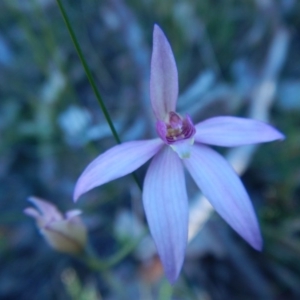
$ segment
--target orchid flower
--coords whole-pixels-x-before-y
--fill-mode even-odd
[[[30,197],[29,201],[35,205],[37,209],[30,207],[25,209],[24,213],[34,218],[41,233],[51,247],[58,251],[73,254],[80,254],[84,250],[87,240],[87,230],[79,215],[81,214],[81,210],[72,210],[67,212],[65,218],[61,213],[54,205],[44,200],[34,197]]]
[[[262,239],[257,219],[249,197],[242,183],[229,163],[217,152],[205,145],[213,145],[231,147],[284,139],[283,135],[271,126],[256,120],[227,116],[210,118],[195,125],[189,115],[183,116],[176,112],[176,105],[178,94],[178,76],[175,60],[169,43],[160,27],[155,24],[153,35],[153,49],[151,62],[150,93],[152,107],[156,120],[156,128],[159,138],[150,140],[132,141],[115,146],[102,154],[89,164],[78,180],[75,188],[74,197],[75,202],[84,193],[96,187],[132,172],[154,157],[147,171],[143,188],[143,204],[151,234],[154,240],[167,277],[172,284],[177,279],[183,263],[187,243],[188,229],[188,198],[185,184],[184,167],[188,170],[194,180],[203,193],[224,220],[255,249],[260,250],[262,246]]]

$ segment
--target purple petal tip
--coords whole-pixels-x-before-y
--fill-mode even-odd
[[[155,23],[154,26],[154,31],[157,30],[161,31],[162,33],[162,30],[159,25]]]
[[[76,191],[76,189],[73,196],[73,202],[76,203],[81,195],[79,195]]]
[[[220,146],[231,147],[275,141],[276,140],[284,140],[285,136],[274,127],[261,121],[237,117],[223,116],[219,117],[214,117],[201,122],[195,126],[197,131],[194,140],[200,143]]]
[[[278,132],[278,138],[281,142],[282,141],[286,139],[286,136],[280,132]]]
[[[35,201],[33,200],[37,197],[32,196],[30,196],[27,198],[27,202],[28,201],[32,203]]]
[[[256,241],[251,244],[252,247],[256,250],[261,252],[263,247],[263,240],[261,236],[260,234]]]
[[[178,94],[178,77],[176,63],[170,44],[161,28],[155,23],[153,31],[153,48],[151,60],[150,85],[150,97],[154,114],[157,120],[163,120],[170,111],[175,111]]]

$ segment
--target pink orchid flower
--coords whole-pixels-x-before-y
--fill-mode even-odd
[[[84,193],[96,187],[134,171],[154,156],[146,175],[143,188],[143,202],[147,220],[167,277],[172,284],[176,281],[182,266],[187,243],[188,229],[188,200],[185,183],[184,170],[184,165],[203,193],[223,219],[255,249],[260,250],[262,246],[262,239],[257,219],[249,197],[243,185],[233,169],[222,156],[205,144],[229,147],[272,141],[285,138],[282,134],[272,127],[260,121],[234,117],[214,117],[194,125],[189,115],[182,116],[176,112],[176,105],[178,94],[178,76],[175,60],[169,43],[159,26],[155,25],[153,35],[153,48],[151,64],[150,93],[152,107],[156,120],[156,127],[159,138],[151,140],[134,141],[115,146],[99,156],[88,165],[78,180],[75,188],[74,199],[76,200]]]
[[[41,233],[52,248],[58,251],[73,254],[79,254],[83,252],[87,241],[87,232],[86,227],[79,216],[82,212],[79,210],[72,210],[67,212],[65,218],[55,206],[47,201],[34,197],[30,197],[29,201],[35,205],[37,209],[29,207],[24,210],[25,214],[34,218]]]

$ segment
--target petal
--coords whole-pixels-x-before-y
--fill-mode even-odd
[[[84,249],[87,239],[87,234],[85,225],[81,222],[74,223],[67,220],[62,220],[60,221],[51,222],[41,229],[41,232],[44,236],[49,244],[55,249],[62,252],[69,253],[75,253],[73,254],[80,253]]]
[[[24,210],[23,212],[27,215],[36,219],[39,219],[41,216],[39,212],[34,208],[30,207],[29,207],[25,209]]]
[[[71,210],[67,212],[66,212],[65,216],[66,214],[66,219],[70,220],[77,217],[82,214],[82,211],[78,209],[73,209],[75,210]]]
[[[63,216],[60,212],[56,207],[56,206],[47,201],[41,199],[37,197],[32,196],[28,198],[28,202],[29,201],[35,205],[42,215],[41,216],[42,218],[46,223],[50,221],[54,221],[63,220]]]
[[[248,195],[242,183],[231,166],[227,162],[223,157],[213,150],[203,145],[195,145],[192,149],[190,159],[182,160],[196,183],[202,191],[204,195],[211,203],[215,209],[234,230],[238,233],[253,247],[260,251],[262,247],[262,240],[260,230],[254,210]]]
[[[168,112],[175,111],[178,94],[178,78],[177,69],[175,61],[170,44],[162,31],[159,26],[155,25],[153,33],[153,49],[151,63],[150,86],[150,96],[153,110],[156,118],[160,120],[164,120]]]
[[[143,198],[144,207],[151,234],[154,240],[167,277],[171,283],[174,283],[178,276],[182,266],[184,258],[187,241],[188,229],[188,206],[183,167],[181,161],[176,153],[170,147],[165,146],[154,158],[149,167],[144,181]]]
[[[208,119],[196,125],[195,141],[201,143],[209,144],[213,145],[230,147],[272,141],[279,139],[280,140],[284,140],[284,135],[271,126],[263,122],[257,120],[234,117],[226,117],[216,117]]]
[[[84,193],[92,189],[93,188],[115,179],[126,175],[132,172],[141,166],[155,154],[156,154],[163,145],[163,142],[159,139],[152,139],[154,140],[137,141],[129,142],[115,146],[102,154],[90,163],[79,178],[76,184],[74,194],[74,199],[75,201]]]
[[[168,143],[166,136],[167,136],[167,126],[165,122],[161,120],[158,120],[156,123],[156,129],[157,133],[162,140],[166,143]]]
[[[39,211],[34,208],[30,207],[27,208],[23,210],[25,211],[23,211],[26,215],[31,217],[35,219],[37,226],[40,228],[44,227],[49,221],[50,220],[46,220]]]

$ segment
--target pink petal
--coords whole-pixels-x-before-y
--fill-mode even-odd
[[[67,212],[66,212],[65,216],[66,214],[66,219],[69,220],[74,218],[77,217],[82,214],[82,211],[78,209],[73,209],[75,210],[71,210]]]
[[[224,117],[216,117],[208,119],[196,125],[195,141],[201,143],[222,146],[226,146],[230,147],[271,141],[284,139],[284,135],[271,126],[263,122],[257,120],[226,116]]]
[[[74,199],[75,201],[84,193],[96,187],[115,179],[126,175],[132,172],[141,166],[155,154],[156,154],[163,145],[163,142],[159,139],[152,139],[154,140],[137,141],[129,142],[115,146],[99,156],[89,164],[79,178],[75,186]]]
[[[23,211],[26,215],[31,217],[35,219],[36,223],[39,228],[39,229],[44,227],[47,223],[51,222],[51,219],[46,219],[39,211],[34,208],[30,207],[27,208],[23,210],[25,211]]]
[[[144,207],[150,230],[154,240],[167,277],[171,283],[174,283],[178,276],[183,263],[187,241],[188,227],[188,206],[183,167],[180,159],[176,153],[169,147],[165,146],[154,158],[149,167],[144,181],[143,198]]]
[[[27,215],[36,219],[42,218],[41,217],[41,216],[39,212],[35,209],[31,207],[29,207],[25,209],[24,210],[23,212]]]
[[[184,163],[191,175],[205,196],[211,203],[215,209],[234,230],[238,233],[253,247],[258,250],[261,250],[262,246],[262,240],[260,230],[254,210],[248,195],[242,183],[231,166],[227,162],[223,157],[213,150],[205,146],[199,145],[194,145],[191,152],[191,158],[183,160]]]
[[[56,207],[56,206],[47,201],[41,199],[33,196],[29,197],[28,200],[36,206],[38,210],[41,214],[45,222],[54,221],[63,220],[63,216],[60,212]],[[32,213],[31,216],[33,216]]]
[[[175,61],[170,44],[169,43],[163,32],[158,25],[155,24],[153,34],[153,49],[151,63],[150,86],[150,96],[153,110],[156,118],[160,120],[164,120],[168,112],[175,111],[178,94],[178,78],[177,69]]]

